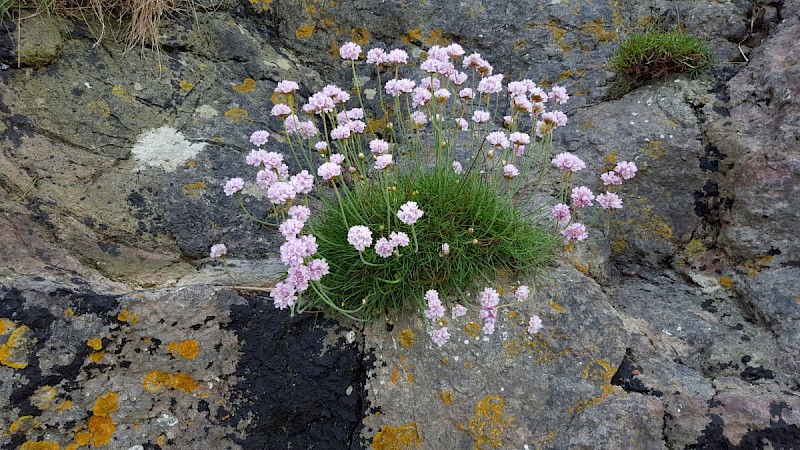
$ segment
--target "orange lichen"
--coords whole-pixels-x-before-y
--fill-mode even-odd
[[[135,325],[138,321],[138,316],[131,312],[126,309],[124,309],[118,314],[117,318],[119,321],[128,323],[130,325]]]
[[[56,388],[52,386],[45,385],[40,387],[35,390],[33,395],[29,399],[32,405],[43,411],[50,409],[56,396]]]
[[[478,336],[480,332],[480,326],[475,322],[470,321],[466,323],[463,328],[464,332],[474,337]]]
[[[95,338],[88,340],[86,344],[91,348],[96,351],[100,351],[101,350],[103,346],[102,341],[100,338]]]
[[[422,441],[416,422],[409,422],[398,426],[384,425],[380,430],[373,438],[371,445],[374,450],[401,450],[413,448],[420,448]]]
[[[180,390],[186,393],[191,392],[198,388],[198,383],[188,375],[183,373],[178,373],[172,374],[159,370],[154,370],[145,375],[143,382],[143,386],[146,391],[153,393],[158,393],[168,389]]]
[[[314,32],[314,25],[302,25],[296,29],[295,34],[296,38],[300,40],[308,39],[312,37]]]
[[[409,44],[415,41],[418,41],[422,36],[422,31],[420,26],[410,30],[406,33],[401,36],[401,39],[404,43]]]
[[[21,416],[9,425],[8,433],[11,434],[21,432],[25,432],[32,429],[37,428],[40,424],[37,419],[30,415]]]
[[[77,450],[77,444],[73,443],[69,443],[64,449],[65,450]]]
[[[520,341],[516,340],[508,340],[503,343],[503,348],[506,359],[514,359],[518,357],[522,354],[523,349],[523,345]]]
[[[369,30],[365,28],[352,28],[351,33],[351,41],[352,41],[361,46],[364,46],[368,44],[370,36]]]
[[[198,342],[194,339],[189,339],[179,342],[173,342],[167,345],[167,350],[173,354],[177,354],[179,356],[186,359],[194,359],[199,353],[199,347]]]
[[[27,361],[20,361],[26,356],[31,344],[35,343],[35,338],[31,336],[32,333],[26,325],[22,325],[12,332],[6,342],[0,346],[0,364],[15,369],[25,369],[28,365]]]
[[[443,405],[449,406],[453,404],[454,398],[453,394],[451,390],[446,390],[441,393],[437,394],[437,397],[445,404]]]
[[[75,430],[75,441],[78,446],[84,446],[88,445],[91,441],[92,435],[89,431],[82,427]]]
[[[408,372],[407,375],[407,380],[410,384],[414,384],[414,377],[413,372]]]
[[[239,107],[234,107],[227,110],[223,115],[228,118],[232,121],[237,123],[249,121],[249,113],[246,109]]]
[[[166,435],[162,434],[158,436],[158,437],[156,440],[156,444],[160,446],[160,447],[164,447],[166,445],[167,441]]]
[[[563,307],[560,305],[551,300],[548,301],[550,307],[555,311],[559,313],[564,313],[565,311],[564,307]]]
[[[410,348],[414,345],[415,341],[415,333],[411,328],[406,328],[401,331],[399,335],[400,345],[405,348]]]
[[[513,419],[514,418],[505,416],[505,401],[503,397],[499,395],[489,395],[479,401],[476,405],[474,411],[474,416],[469,423],[469,429],[474,441],[473,449],[477,450],[487,448],[497,448],[502,446],[502,439]]]
[[[181,187],[181,191],[186,195],[190,197],[197,198],[204,192],[205,188],[205,182],[201,181],[185,184]]]
[[[59,444],[54,442],[44,441],[32,442],[34,441],[25,441],[19,448],[19,450],[60,450],[61,448]]]
[[[252,91],[256,88],[256,83],[253,79],[248,77],[243,80],[242,83],[233,86],[233,90],[239,93],[244,94],[248,93]]]
[[[99,416],[108,416],[112,412],[116,411],[119,407],[118,398],[118,393],[111,391],[104,396],[100,396],[97,398],[93,407],[93,414]]]
[[[112,436],[116,431],[116,427],[111,417],[107,416],[92,415],[87,422],[88,430],[91,436],[91,442],[94,447],[97,447],[109,444]]]
[[[395,365],[395,367],[391,373],[390,378],[390,383],[396,383],[398,379],[399,371],[399,366],[397,365]]]
[[[719,278],[719,283],[723,288],[727,289],[731,289],[732,287],[732,281],[731,277],[723,276]]]
[[[595,406],[610,396],[613,391],[614,387],[610,382],[616,371],[609,363],[601,359],[597,359],[589,362],[584,368],[583,373],[583,378],[594,380],[600,382],[601,394],[597,397],[587,400],[579,401],[576,408],[569,408],[568,412],[581,412],[586,406]]]
[[[67,410],[71,409],[74,403],[70,400],[65,400],[60,403],[56,406],[56,410],[60,413],[62,413]]]
[[[8,331],[12,329],[13,329],[14,326],[12,321],[5,319],[0,319],[0,335],[4,334]]]

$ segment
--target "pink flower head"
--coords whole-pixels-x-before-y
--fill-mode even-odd
[[[508,179],[512,179],[518,176],[520,172],[519,171],[513,164],[506,164],[503,168],[503,176]]]
[[[404,79],[394,80],[394,79],[387,81],[385,86],[385,90],[389,95],[394,96],[398,96],[402,93],[411,93],[415,87],[415,83],[411,79],[402,78]]]
[[[504,127],[509,128],[513,123],[514,118],[512,116],[508,115],[504,115],[503,117],[503,121]]]
[[[527,299],[529,296],[530,291],[529,287],[525,285],[518,286],[514,293],[515,299],[519,301],[523,301]]]
[[[593,201],[595,197],[592,192],[588,187],[584,186],[574,187],[571,194],[572,204],[577,208],[581,208],[591,206]]]
[[[385,169],[393,164],[392,157],[392,155],[381,155],[376,158],[375,165],[375,169],[381,170]]]
[[[512,106],[520,111],[527,113],[533,113],[534,109],[534,104],[524,96],[517,96],[512,98],[511,102]]]
[[[291,267],[299,265],[303,263],[305,258],[314,254],[317,249],[316,240],[315,236],[306,235],[298,237],[288,237],[285,243],[280,248],[281,261],[287,266]]]
[[[417,203],[413,201],[409,201],[402,205],[400,210],[398,210],[397,215],[400,221],[408,225],[413,225],[424,215],[423,211],[419,209]]]
[[[298,292],[303,292],[308,289],[309,277],[309,271],[307,267],[303,265],[299,265],[291,267],[287,270],[288,274],[286,282],[293,284]]]
[[[530,96],[530,100],[535,103],[543,103],[548,100],[548,96],[545,91],[538,87],[533,86],[535,87],[529,88]]]
[[[606,192],[608,193],[598,195],[597,198],[598,203],[602,206],[603,209],[621,209],[623,206],[622,201],[616,193],[610,192]]]
[[[227,249],[225,245],[220,243],[221,244],[216,244],[211,246],[210,251],[210,257],[215,258],[219,258],[227,254]]]
[[[499,295],[497,291],[489,287],[485,287],[480,296],[482,308],[487,309],[496,308],[499,303]]]
[[[475,123],[483,123],[488,122],[490,118],[490,114],[488,112],[480,110],[476,110],[473,114],[472,119]]]
[[[286,94],[290,94],[298,90],[300,86],[296,82],[288,80],[284,80],[279,82],[274,90],[274,92]]]
[[[431,337],[433,342],[439,347],[441,347],[448,342],[451,337],[446,326],[441,328],[436,330],[431,331]]]
[[[466,99],[470,99],[474,98],[474,93],[472,89],[470,88],[464,88],[458,91],[459,98]]]
[[[452,309],[452,318],[454,319],[463,316],[467,313],[467,308],[460,304],[456,304]]]
[[[438,101],[443,102],[450,98],[451,94],[449,90],[442,88],[440,88],[434,92],[434,96]]]
[[[479,53],[473,53],[464,58],[462,62],[463,68],[471,67],[474,69],[481,65],[485,62]]]
[[[462,118],[456,118],[455,120],[457,127],[463,131],[467,131],[469,129],[469,125],[467,121],[468,120],[466,120]]]
[[[376,254],[377,254],[383,258],[387,258],[393,254],[394,247],[388,239],[384,237],[380,237],[375,243],[375,250]]]
[[[449,55],[448,55],[446,47],[442,47],[438,45],[433,45],[428,51],[428,58],[440,61],[445,61],[449,59]]]
[[[453,169],[456,174],[460,174],[463,173],[463,168],[461,163],[457,161],[453,161],[452,165]]]
[[[317,135],[318,131],[313,121],[307,120],[308,121],[303,121],[299,123],[299,127],[298,131],[300,136],[305,139],[309,139]]]
[[[432,92],[440,88],[441,84],[440,80],[437,78],[426,77],[421,79],[419,84],[420,88],[427,91]]]
[[[505,132],[501,131],[494,131],[496,132],[489,133],[486,138],[487,142],[493,146],[497,148],[507,148],[510,144]]]
[[[315,144],[315,148],[318,153],[323,154],[327,151],[328,147],[328,146],[327,142],[323,141],[319,141]]]
[[[410,241],[408,235],[404,232],[393,232],[389,234],[389,239],[393,247],[405,247],[409,245]]]
[[[382,139],[375,139],[369,142],[370,151],[374,154],[381,155],[385,153],[389,150],[389,143]]]
[[[350,97],[350,94],[335,85],[326,85],[321,92],[326,95],[330,96],[332,100],[337,103],[344,103],[348,101]]]
[[[232,178],[228,180],[224,186],[224,192],[226,196],[230,196],[242,190],[244,186],[244,179],[236,177],[238,178]]]
[[[570,241],[582,241],[588,238],[588,233],[586,228],[584,224],[578,223],[573,223],[565,228],[561,233],[564,237]]]
[[[443,243],[441,246],[440,256],[445,256],[449,255],[450,251],[450,247],[448,243]]]
[[[502,91],[502,86],[503,74],[496,74],[498,75],[488,76],[484,78],[479,82],[477,90],[481,93],[486,94],[491,94],[498,93]]]
[[[550,111],[542,114],[542,121],[546,124],[558,126],[565,126],[568,121],[567,116],[563,112],[559,111]]]
[[[528,334],[534,335],[540,331],[542,327],[542,321],[538,315],[534,315],[530,318],[527,330]]]
[[[567,93],[566,88],[559,86],[553,86],[550,93],[550,98],[555,102],[559,104],[563,104],[567,102],[570,96]]]
[[[559,223],[563,225],[569,222],[571,218],[570,209],[566,204],[556,204],[553,208],[551,213],[554,219]]]
[[[453,58],[458,58],[464,55],[465,52],[461,45],[456,43],[452,43],[444,48],[444,50],[448,56],[448,57]]]
[[[521,156],[524,154],[526,147],[525,145],[515,144],[513,144],[512,147],[516,156]]]
[[[488,335],[493,335],[495,331],[495,322],[494,318],[489,320],[484,320],[484,325],[483,323],[482,331],[485,335],[490,336]]]
[[[601,179],[604,185],[608,186],[611,185],[621,185],[623,181],[621,177],[613,170],[608,172],[601,174]]]
[[[421,87],[415,89],[413,94],[412,101],[412,105],[416,108],[423,106],[425,106],[432,97],[432,95],[430,91]]]
[[[275,104],[271,110],[271,115],[277,117],[287,116],[292,113],[291,112],[291,108],[287,105],[283,104]]]
[[[627,162],[623,161],[623,162],[618,163],[614,170],[615,171],[620,174],[621,177],[626,180],[634,178],[634,177],[638,170],[634,162]]]
[[[262,169],[257,173],[256,178],[256,183],[260,188],[264,189],[268,189],[270,185],[278,180],[278,176],[273,169]]]
[[[297,193],[306,194],[310,193],[313,187],[313,176],[306,170],[304,170],[299,173],[291,177],[290,180],[291,185],[292,185]]]
[[[393,49],[388,53],[387,58],[387,62],[395,64],[406,64],[408,61],[408,56],[407,52],[401,49]]]
[[[439,297],[439,293],[435,290],[428,290],[425,295],[425,299],[427,303],[427,310],[425,311],[425,315],[429,320],[435,321],[443,317],[445,313],[445,309],[441,302]]]
[[[366,61],[368,64],[381,65],[388,62],[388,56],[384,49],[380,48],[373,48],[368,51]]]
[[[427,117],[426,113],[421,111],[416,111],[412,113],[411,113],[410,117],[413,123],[418,126],[422,126],[426,124],[428,120]]]
[[[248,154],[245,160],[248,165],[259,167],[264,160],[267,153],[265,150],[258,149],[254,149]]]
[[[250,142],[255,146],[259,147],[263,145],[268,142],[268,139],[270,135],[269,131],[263,130],[259,130],[252,133],[250,137]]]
[[[335,140],[343,140],[349,138],[351,133],[351,129],[347,124],[343,124],[338,126],[331,131],[331,138]]]
[[[527,88],[526,84],[520,81],[510,81],[507,87],[508,92],[511,97],[524,96],[527,94]]]
[[[564,173],[568,172],[573,173],[583,169],[587,166],[585,164],[580,158],[569,152],[563,152],[555,156],[551,162],[557,168]]]
[[[307,104],[303,105],[303,111],[309,114],[316,114],[320,115],[324,112],[333,112],[335,105],[334,99],[330,96],[323,92],[318,92],[309,97]]]
[[[276,205],[281,204],[285,204],[289,201],[295,198],[296,194],[297,194],[292,184],[288,182],[283,182],[279,181],[270,185],[267,191],[267,195],[271,203]]]
[[[466,73],[457,71],[453,71],[448,77],[456,86],[460,86],[461,85],[468,80],[468,76]]]
[[[530,143],[530,137],[527,133],[519,132],[514,132],[510,134],[509,139],[513,144],[522,145],[526,145]]]
[[[364,132],[366,128],[366,123],[360,120],[351,120],[347,123],[350,129],[353,133],[359,134]]]
[[[341,165],[330,162],[326,162],[319,166],[318,171],[318,175],[326,181],[341,175]]]
[[[290,207],[288,211],[288,215],[292,218],[296,219],[302,222],[307,221],[311,214],[311,212],[309,208],[305,206],[301,205],[295,205]]]
[[[345,156],[341,154],[337,153],[338,154],[334,154],[330,155],[330,162],[340,165],[345,161]]]
[[[326,260],[317,258],[310,261],[307,266],[309,271],[309,279],[312,281],[318,281],[325,275],[330,274],[329,266]]]
[[[342,59],[349,60],[357,60],[362,50],[360,46],[352,42],[348,42],[340,47],[339,53]]]
[[[273,299],[275,308],[281,309],[281,310],[294,305],[297,299],[296,293],[296,289],[292,283],[288,281],[284,281],[276,284],[272,291],[270,293],[270,297]]]
[[[280,233],[286,238],[296,237],[302,230],[304,226],[304,222],[293,218],[289,218],[280,224],[279,229]]]
[[[348,242],[355,247],[357,251],[362,251],[372,245],[372,235],[371,231],[368,227],[361,225],[351,226],[348,232]]]

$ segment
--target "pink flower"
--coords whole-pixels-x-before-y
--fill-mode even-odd
[[[362,50],[360,46],[352,42],[349,42],[340,47],[339,53],[342,59],[349,60],[357,60]]]
[[[512,164],[506,164],[503,168],[504,177],[508,179],[512,179],[518,176],[519,174],[519,170]]]
[[[278,180],[278,175],[271,169],[261,169],[257,174],[256,179],[256,183],[260,188],[264,189],[268,189],[270,185]]]
[[[535,87],[529,88],[530,96],[531,101],[535,103],[545,103],[548,99],[548,95],[541,88],[533,86]]]
[[[309,208],[305,206],[301,205],[295,205],[290,207],[288,211],[288,215],[292,218],[296,219],[302,222],[307,221],[311,214],[311,212]]]
[[[292,237],[296,237],[302,230],[304,226],[304,222],[294,218],[290,218],[281,223],[279,230],[282,235],[287,239]]]
[[[304,170],[299,173],[295,175],[290,178],[290,182],[294,188],[297,193],[307,194],[310,193],[313,187],[313,176],[306,170]]]
[[[299,126],[300,120],[296,115],[289,115],[284,121],[285,130],[290,133],[297,131]]]
[[[439,89],[434,92],[434,96],[438,101],[443,102],[450,98],[451,94],[447,89],[441,88],[443,89]]]
[[[329,96],[334,102],[343,103],[347,102],[351,95],[337,86],[333,85],[327,85],[322,89],[322,93]]]
[[[345,125],[340,125],[335,128],[331,131],[331,138],[335,140],[341,140],[346,139],[350,137],[351,131],[348,125],[344,124]]]
[[[275,104],[271,110],[271,115],[277,117],[286,116],[290,114],[291,114],[291,109],[288,105],[282,104]]]
[[[343,164],[343,163],[345,159],[344,155],[340,154],[336,153],[338,154],[332,154],[330,157],[330,162],[340,165]]]
[[[563,104],[568,101],[569,97],[565,88],[560,86],[553,86],[550,93],[550,98],[555,102],[559,104]]]
[[[510,144],[505,132],[501,131],[494,131],[496,132],[489,133],[486,138],[487,142],[493,146],[497,148],[508,148],[509,144]]]
[[[601,179],[604,185],[608,186],[611,185],[621,185],[623,181],[621,177],[613,170],[608,172],[601,174]]]
[[[432,331],[431,334],[432,341],[439,347],[441,347],[448,342],[451,336],[450,335],[447,327],[443,327]]]
[[[263,130],[259,130],[252,133],[250,137],[250,142],[254,145],[258,147],[267,143],[270,135],[268,131]]]
[[[366,61],[368,64],[381,65],[388,62],[388,56],[384,49],[380,48],[373,48],[367,52],[367,56]]]
[[[553,208],[551,213],[553,217],[557,222],[561,224],[565,224],[569,222],[571,218],[570,209],[566,204],[556,204]]]
[[[385,169],[393,164],[392,157],[392,155],[381,155],[376,158],[375,165],[375,169],[381,170]]]
[[[315,148],[318,153],[323,154],[327,151],[328,147],[328,146],[327,142],[323,141],[319,141],[315,144]]]
[[[281,261],[287,266],[292,267],[303,263],[305,257],[309,256],[316,252],[316,239],[312,236],[302,236],[300,237],[289,237],[284,244],[280,247]]]
[[[512,147],[514,151],[515,156],[521,156],[524,154],[526,147],[525,145],[513,144]]]
[[[247,156],[245,160],[248,165],[256,166],[257,167],[261,165],[265,158],[267,153],[265,150],[257,149],[251,151]]]
[[[507,87],[508,92],[511,97],[524,96],[527,94],[527,88],[526,84],[520,81],[510,81]]]
[[[317,135],[318,131],[313,121],[309,120],[299,123],[299,128],[298,132],[302,138],[308,139]]]
[[[585,164],[580,158],[569,152],[565,152],[558,155],[552,159],[551,163],[562,172],[566,173],[568,172],[573,173],[583,169],[587,166]]]
[[[387,62],[395,64],[406,64],[408,60],[408,53],[401,49],[393,49],[388,53],[387,58]]]
[[[534,104],[527,99],[527,97],[522,96],[518,96],[512,98],[511,102],[512,106],[519,110],[523,112],[529,113],[533,113],[534,109]]]
[[[326,181],[341,175],[341,166],[337,164],[331,162],[327,162],[319,166],[318,171],[318,175]]]
[[[303,107],[303,111],[309,114],[313,113],[320,115],[324,112],[333,112],[335,105],[334,99],[329,95],[324,92],[317,92],[311,96]]]
[[[534,315],[530,318],[527,330],[528,334],[534,335],[540,331],[542,327],[542,321],[538,315]]]
[[[470,88],[464,88],[458,91],[459,98],[466,99],[470,99],[474,98],[474,93],[472,89]]]
[[[559,111],[552,111],[550,112],[546,112],[542,114],[542,121],[546,124],[558,126],[565,126],[567,123],[567,116],[563,112]]]
[[[387,258],[393,254],[394,247],[388,239],[384,237],[380,237],[375,243],[375,250],[376,254],[377,254],[383,258]]]
[[[463,316],[467,313],[467,308],[460,304],[456,304],[452,309],[452,318],[454,319]]]
[[[278,181],[270,185],[267,191],[267,195],[271,203],[276,205],[280,204],[284,204],[295,198],[296,192],[291,183]]]
[[[326,260],[317,258],[310,261],[307,266],[309,270],[309,279],[312,281],[318,281],[325,275],[330,273],[328,264]]]
[[[290,94],[294,92],[299,89],[299,85],[296,82],[288,80],[284,80],[279,82],[274,90],[274,92],[282,93],[286,94]]]
[[[441,83],[438,78],[425,77],[420,80],[420,88],[427,91],[431,92],[436,90],[440,88]]]
[[[276,284],[272,291],[270,293],[270,297],[273,299],[275,308],[281,309],[281,310],[294,305],[297,299],[296,293],[296,289],[291,282],[284,281]]]
[[[427,310],[425,311],[425,315],[429,320],[435,321],[443,317],[445,313],[445,309],[440,300],[438,292],[435,290],[428,290],[425,295],[425,299],[427,303]]]
[[[394,80],[394,79],[387,81],[385,86],[385,90],[388,94],[396,97],[402,93],[408,93],[412,92],[415,86],[415,83],[409,79],[403,78],[405,79]]]
[[[497,307],[499,303],[499,295],[497,291],[489,287],[485,287],[480,296],[481,305],[485,309],[489,309]]]
[[[457,161],[453,161],[452,166],[453,169],[456,174],[459,174],[463,173],[463,168],[461,163]]]
[[[303,292],[308,289],[309,277],[309,271],[307,267],[303,265],[299,265],[288,268],[288,275],[285,281],[295,286],[296,290],[299,292]]]
[[[357,251],[362,251],[372,245],[372,235],[371,231],[368,227],[361,225],[351,226],[348,232],[348,242],[355,247]]]
[[[591,206],[593,201],[595,197],[589,188],[584,186],[574,187],[571,194],[572,204],[577,208],[581,208]]]
[[[359,134],[364,132],[366,128],[366,123],[360,120],[352,120],[348,122],[348,125],[352,132],[355,133]]]
[[[515,299],[519,301],[523,301],[527,299],[529,296],[530,291],[528,286],[524,285],[518,286],[514,293]]]
[[[469,67],[476,68],[483,64],[485,62],[479,53],[474,53],[466,57],[465,57],[462,63],[462,67],[465,68]]]
[[[466,73],[457,71],[453,71],[448,77],[456,86],[460,86],[461,85],[468,80],[468,76]]]
[[[527,133],[519,132],[514,132],[510,134],[509,139],[513,144],[522,145],[526,145],[530,143],[530,137]]]
[[[269,169],[278,169],[283,161],[283,155],[279,153],[273,152],[267,152],[259,155],[262,163],[264,163],[265,167]]]
[[[416,108],[423,106],[425,106],[432,97],[432,95],[429,90],[422,88],[416,88],[414,92],[412,99],[412,105]]]
[[[424,213],[423,211],[419,209],[417,203],[413,201],[409,201],[402,205],[400,210],[398,210],[397,215],[400,221],[408,225],[412,225],[416,223],[418,219],[422,217]]]
[[[369,142],[370,151],[375,154],[382,154],[386,153],[389,149],[389,143],[382,139],[375,139]]]
[[[484,78],[479,82],[477,90],[481,93],[488,94],[498,93],[502,91],[502,85],[503,75],[501,74],[492,76],[488,76]]]
[[[445,256],[449,255],[450,251],[450,247],[448,243],[443,243],[441,246],[440,256]]]
[[[475,123],[483,123],[488,122],[490,118],[490,114],[488,112],[480,110],[476,110],[473,114],[472,119]]]
[[[578,223],[573,223],[565,228],[562,232],[562,235],[570,241],[582,241],[588,238],[588,233],[584,224]]]
[[[626,180],[634,178],[634,177],[638,170],[634,162],[627,162],[623,161],[623,162],[618,163],[614,170],[615,171],[620,174],[621,177]]]
[[[221,244],[216,244],[211,246],[210,251],[210,257],[215,258],[219,258],[227,254],[227,249],[225,245],[220,243]]]
[[[469,127],[468,121],[462,118],[456,118],[455,120],[457,127],[459,127],[462,131],[466,131],[470,128]]]
[[[620,209],[623,207],[622,202],[618,195],[612,192],[606,192],[608,193],[598,195],[597,198],[598,203],[602,206],[603,209]]]
[[[410,117],[414,124],[420,126],[425,125],[427,122],[427,116],[424,112],[420,111],[416,111],[412,113],[411,113]]]
[[[230,196],[241,191],[244,186],[244,179],[236,177],[238,178],[232,178],[228,180],[224,186],[224,192],[226,196]]]
[[[489,335],[493,335],[495,331],[495,320],[485,320],[482,329],[483,333],[488,336]]]
[[[410,241],[408,235],[404,232],[392,232],[389,236],[390,241],[393,247],[405,247],[409,245]]]

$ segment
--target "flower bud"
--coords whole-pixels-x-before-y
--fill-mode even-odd
[[[490,159],[492,159],[494,156],[495,155],[494,150],[489,150],[487,153],[487,157]]]
[[[475,233],[474,232],[474,228],[470,227],[469,227],[467,231],[468,233],[469,234]]]
[[[477,239],[473,239],[472,242],[472,244],[476,245],[478,244],[478,240]]]

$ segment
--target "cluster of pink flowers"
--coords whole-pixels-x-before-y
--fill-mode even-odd
[[[392,232],[386,237],[381,237],[375,240],[375,251],[377,255],[383,258],[387,258],[392,255],[397,248],[409,246],[410,240],[408,236],[405,232]],[[347,239],[349,244],[353,246],[357,251],[362,252],[373,245],[372,231],[368,227],[361,225],[356,225],[349,228]]]
[[[329,274],[329,266],[325,258],[312,258],[317,251],[316,238],[312,235],[299,235],[306,221],[310,215],[310,211],[305,206],[295,205],[288,209],[289,218],[281,224],[280,231],[287,240],[280,248],[281,260],[288,268],[288,275],[286,279],[276,284],[270,295],[274,302],[274,306],[279,309],[291,307],[297,302],[298,296],[309,288],[309,283],[320,281],[323,276]]]

